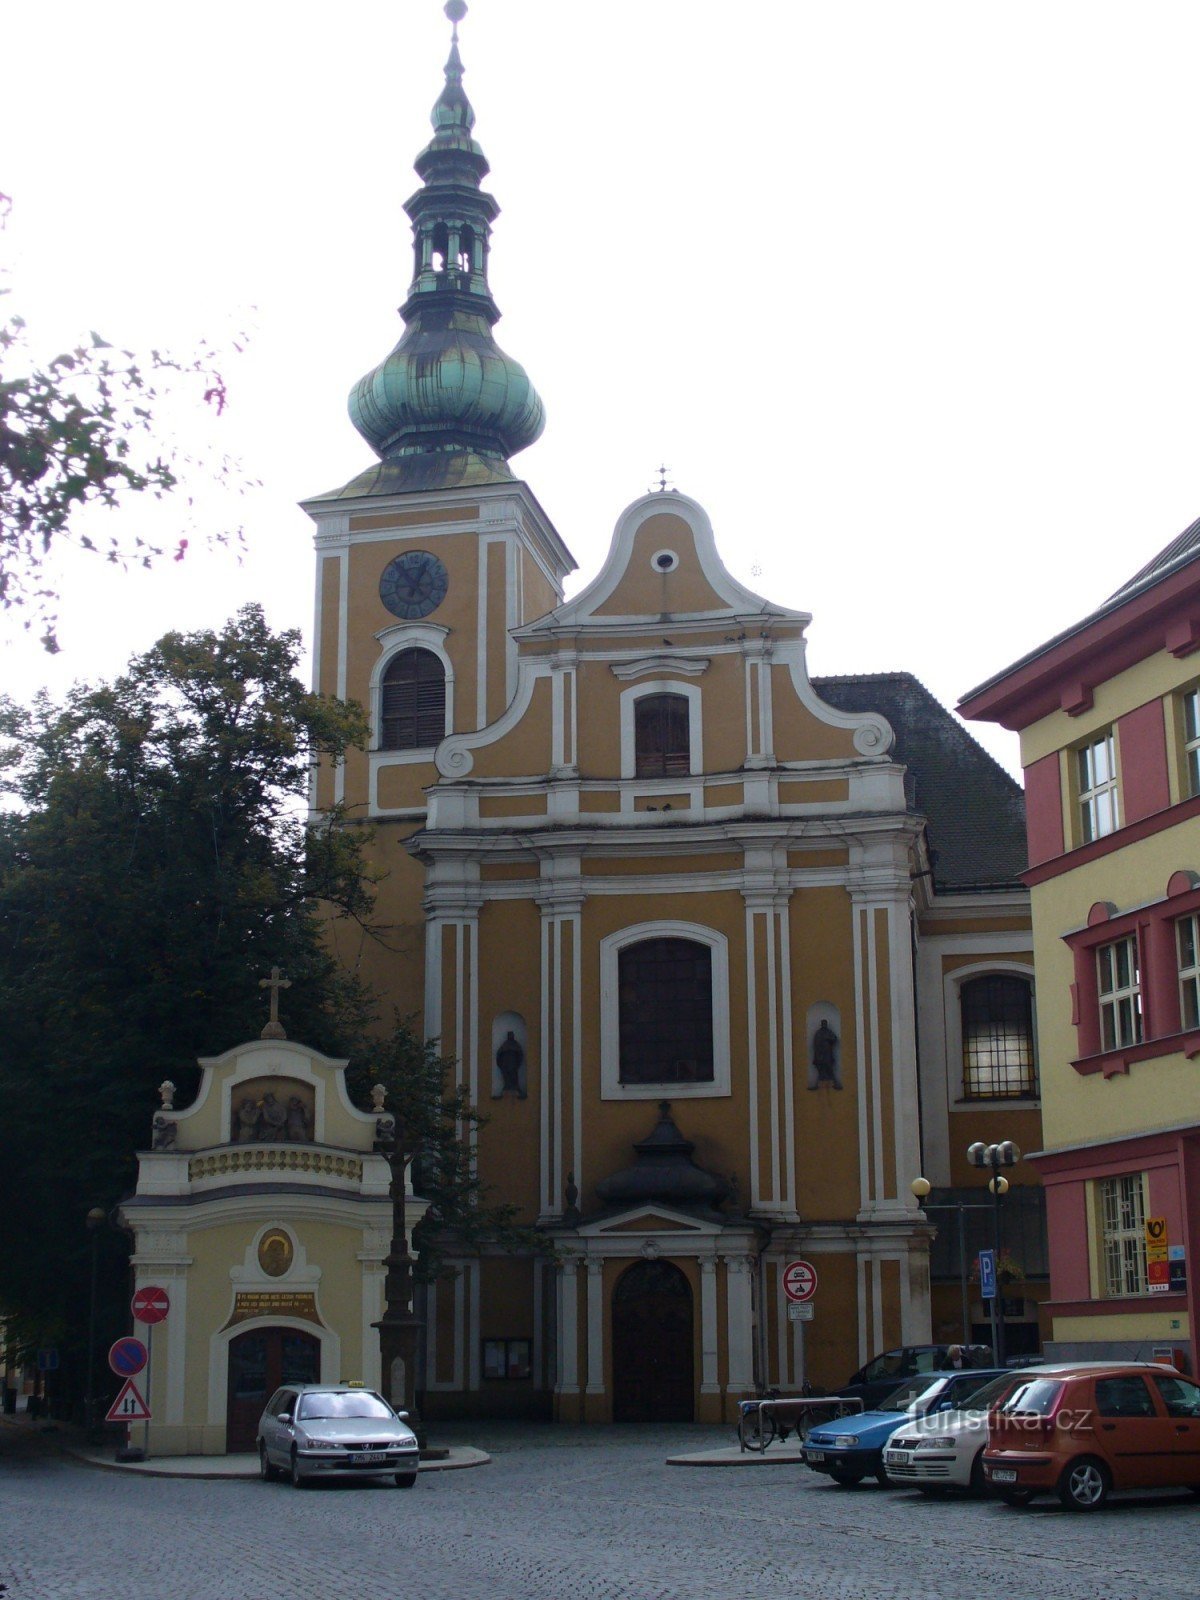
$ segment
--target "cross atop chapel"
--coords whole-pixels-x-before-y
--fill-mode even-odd
[[[279,991],[291,987],[291,982],[281,976],[280,969],[276,966],[271,969],[270,977],[259,980],[259,987],[271,989],[269,1020],[262,1030],[260,1037],[264,1039],[286,1039],[287,1035],[279,1019],[278,1009]]]

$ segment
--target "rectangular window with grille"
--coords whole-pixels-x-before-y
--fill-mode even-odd
[[[712,1082],[714,1078],[712,981],[712,956],[709,946],[679,938],[646,939],[620,950],[618,966],[619,1004],[619,1074],[621,1083],[631,1084]]]
[[[1146,1293],[1146,1257],[1144,1175],[1139,1173],[1101,1180],[1097,1184],[1102,1264],[1104,1275],[1104,1293],[1111,1297]]]
[[[1034,1096],[1037,1092],[1031,983],[1025,977],[991,974],[965,982],[960,990],[963,1061],[963,1090],[965,1098],[993,1098]]]
[[[1118,1049],[1140,1042],[1143,1038],[1140,975],[1137,937],[1131,936],[1100,947],[1096,952],[1101,1030],[1101,1050],[1108,1051]]]
[[[1110,729],[1076,751],[1080,819],[1083,843],[1114,833],[1119,826],[1119,814],[1114,733]]]

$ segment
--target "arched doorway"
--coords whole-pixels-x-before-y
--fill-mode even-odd
[[[612,1307],[613,1421],[677,1422],[694,1420],[692,1289],[681,1269],[665,1261],[641,1261],[630,1267],[615,1284]]]
[[[228,1349],[227,1452],[248,1452],[254,1449],[258,1421],[267,1402],[276,1389],[286,1382],[317,1382],[320,1378],[320,1341],[314,1336],[291,1328],[267,1327],[249,1331],[231,1340]]]

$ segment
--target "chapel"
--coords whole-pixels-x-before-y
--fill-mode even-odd
[[[543,405],[523,367],[497,344],[489,264],[497,208],[464,86],[457,30],[467,7],[449,0],[453,40],[408,211],[414,248],[399,343],[351,392],[350,417],[376,459],[349,482],[304,503],[316,531],[314,687],[369,709],[370,747],[314,774],[312,810],[370,826],[384,941],[339,949],[401,1014],[418,1016],[487,1118],[475,1149],[480,1174],[553,1248],[522,1253],[464,1249],[423,1296],[422,1403],[427,1417],[491,1414],[585,1420],[728,1419],[759,1384],[836,1386],[877,1351],[934,1337],[984,1314],[966,1280],[930,1281],[936,1218],[921,1211],[909,1185],[923,1173],[942,1196],[973,1192],[964,1152],[971,1139],[1037,1142],[1038,1100],[1021,790],[910,674],[809,678],[804,610],[750,591],[727,571],[720,553],[748,530],[714,527],[696,500],[664,486],[619,513],[604,566],[567,599],[573,556],[512,460],[543,431]],[[1037,1348],[1034,1293],[1006,1303],[1011,1348]],[[783,1292],[784,1267],[800,1259],[816,1269],[812,1298],[796,1304]]]

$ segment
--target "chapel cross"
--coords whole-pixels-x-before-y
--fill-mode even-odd
[[[279,967],[275,966],[271,970],[270,977],[259,980],[259,987],[271,989],[270,1012],[269,1020],[262,1030],[260,1037],[264,1039],[286,1039],[287,1035],[279,1020],[278,1008],[279,990],[291,987],[291,982],[281,976]]]

